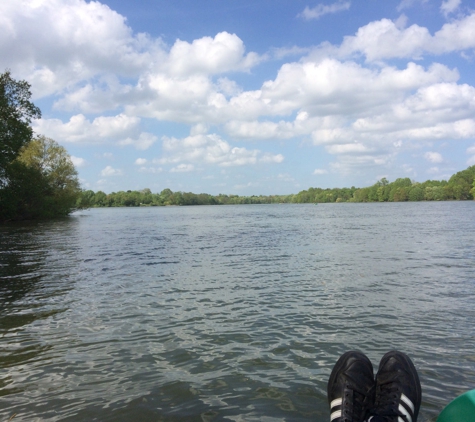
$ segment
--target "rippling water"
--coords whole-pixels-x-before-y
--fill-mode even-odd
[[[437,203],[289,205],[92,209],[61,220],[0,226],[0,419],[5,420],[16,413],[15,421],[221,421],[328,421],[326,384],[333,365],[341,353],[356,348],[365,351],[377,369],[380,357],[392,347],[409,353],[419,371],[424,390],[420,421],[434,421],[441,408],[458,394],[475,387],[475,245],[475,202]]]

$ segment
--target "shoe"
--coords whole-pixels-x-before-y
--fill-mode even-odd
[[[370,361],[363,353],[356,351],[349,351],[342,355],[335,365],[330,376],[328,384],[327,395],[330,407],[331,417],[331,422],[363,422],[373,404],[374,392],[374,375],[372,365]]]
[[[420,407],[421,401],[421,384],[415,366],[406,354],[396,351],[391,351],[384,355],[381,360],[378,372],[376,376],[376,386],[374,406],[371,410],[368,422],[416,422]]]

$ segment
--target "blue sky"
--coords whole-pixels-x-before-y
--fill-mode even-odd
[[[154,192],[164,190],[250,195],[295,193],[309,187],[369,186],[381,178],[409,177],[417,181],[447,178],[475,162],[475,2],[466,0],[346,0],[332,1],[280,0],[107,0],[92,2],[81,0],[1,0],[0,9],[0,70],[10,69],[15,78],[30,81],[35,103],[42,109],[42,119],[34,122],[34,131],[54,139],[70,152],[84,188],[108,192],[149,188]]]

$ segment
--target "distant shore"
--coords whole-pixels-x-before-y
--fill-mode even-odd
[[[145,189],[138,191],[120,191],[107,194],[101,191],[95,192],[91,190],[83,191],[80,200],[80,207],[125,207],[158,206],[222,205],[237,204],[306,203],[330,203],[351,202],[355,203],[374,202],[438,201],[473,200],[475,196],[475,165],[455,174],[447,181],[428,180],[422,183],[412,181],[408,178],[400,178],[390,183],[385,177],[372,186],[361,188],[335,188],[331,189],[313,188],[289,195],[254,195],[250,196],[228,195],[224,194],[214,195],[203,193],[197,194],[189,192],[174,192],[166,188],[159,193],[152,193],[150,189]]]

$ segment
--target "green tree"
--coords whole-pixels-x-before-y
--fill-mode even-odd
[[[15,160],[6,167],[4,175],[8,180],[8,184],[2,189],[0,189],[0,221],[33,219],[46,216],[50,211],[48,201],[45,201],[49,191],[47,182],[42,176],[41,172],[37,169],[26,166],[25,164]]]
[[[97,206],[101,207],[104,206],[109,206],[108,202],[107,201],[107,196],[103,191],[99,191],[95,193],[94,200],[94,205]]]
[[[79,197],[77,202],[77,206],[84,209],[85,208],[89,208],[94,206],[95,204],[95,200],[96,194],[91,190],[85,190],[87,191],[82,191],[80,196]]]
[[[456,173],[449,179],[448,184],[446,188],[448,198],[460,200],[473,199],[471,191],[475,177],[475,166],[471,166],[464,170]]]
[[[81,193],[80,185],[78,179],[76,170],[66,149],[58,144],[54,140],[40,136],[21,148],[17,161],[23,164],[27,167],[37,171],[45,181],[47,188],[44,194],[44,200],[50,210],[44,216],[55,216],[66,215],[75,210],[81,207],[78,203]]]
[[[26,81],[17,81],[12,78],[10,72],[7,71],[0,75],[0,188],[9,183],[5,173],[7,167],[17,156],[22,147],[32,140],[33,131],[30,125],[32,119],[41,117],[40,109],[33,104],[30,100],[31,97],[30,86]],[[13,173],[17,174],[18,166],[10,172],[10,177]]]
[[[413,185],[410,190],[408,196],[410,201],[422,201],[424,198],[424,190],[418,185]]]

